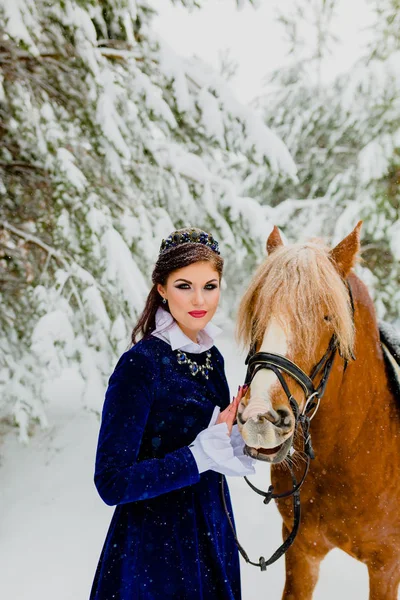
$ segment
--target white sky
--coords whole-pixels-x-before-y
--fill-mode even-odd
[[[191,12],[179,5],[172,5],[169,0],[153,0],[152,4],[156,6],[160,16],[154,22],[155,28],[170,45],[181,55],[191,55],[196,54],[215,67],[219,65],[219,51],[230,49],[232,57],[238,61],[239,69],[236,77],[230,82],[237,96],[241,101],[248,101],[262,92],[262,81],[266,73],[284,64],[288,50],[284,37],[284,30],[274,19],[278,0],[259,0],[260,7],[255,9],[247,2],[242,10],[237,10],[235,0],[205,0],[203,9]],[[366,28],[371,25],[372,13],[366,0],[338,0],[335,33],[340,39],[332,57],[326,64],[325,76],[329,78],[346,69],[361,55],[368,35]],[[279,5],[283,9],[286,2],[290,7],[290,0],[280,0]]]

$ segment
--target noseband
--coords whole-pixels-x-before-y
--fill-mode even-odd
[[[248,366],[245,384],[250,385],[255,376],[261,369],[273,370],[286,394],[295,418],[295,429],[299,424],[302,428],[304,435],[305,452],[309,460],[314,458],[309,429],[310,422],[314,415],[324,394],[337,350],[337,343],[336,336],[332,335],[326,352],[312,370],[309,377],[298,365],[282,355],[264,352],[255,352],[255,348],[251,350],[245,362]],[[301,412],[299,404],[291,393],[283,376],[282,371],[292,377],[303,389],[306,401]],[[318,385],[314,385],[314,380],[322,370],[322,375]],[[308,414],[314,410],[312,417]]]
[[[261,571],[264,571],[284,554],[294,542],[299,528],[301,515],[300,489],[304,482],[308,473],[311,460],[315,458],[310,431],[310,424],[318,409],[321,400],[324,394],[338,348],[337,338],[334,333],[330,340],[327,350],[320,360],[313,368],[309,376],[296,364],[282,355],[266,352],[255,352],[256,344],[253,345],[246,359],[247,370],[245,384],[250,385],[256,374],[262,369],[267,369],[274,372],[286,394],[295,418],[295,431],[300,425],[303,435],[304,452],[306,457],[306,465],[303,475],[298,483],[292,467],[289,463],[288,466],[292,481],[292,490],[278,494],[273,493],[274,488],[271,484],[266,492],[261,490],[252,484],[245,475],[244,479],[253,491],[264,497],[263,504],[267,504],[273,499],[281,499],[293,496],[293,513],[294,519],[292,531],[283,543],[267,561],[262,555],[257,562],[252,562],[239,542],[227,509],[224,492],[224,477],[221,477],[221,490],[224,507],[238,549],[245,561],[252,565],[260,567]],[[299,404],[290,391],[282,373],[286,373],[300,385],[305,395],[304,408],[300,411]],[[345,283],[348,289],[353,319],[354,321],[354,300],[349,282],[346,279]],[[320,373],[321,375],[318,385],[313,382]],[[344,373],[349,363],[346,358],[344,364]],[[248,453],[245,445],[244,452]]]

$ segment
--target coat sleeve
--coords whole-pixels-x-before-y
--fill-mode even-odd
[[[143,433],[151,407],[154,371],[151,361],[141,354],[127,351],[121,356],[109,381],[104,403],[96,456],[94,482],[100,496],[105,503],[111,506],[150,498],[196,483],[200,478],[195,460],[189,448],[185,446],[165,455],[164,459],[155,458],[138,461],[137,457]]]

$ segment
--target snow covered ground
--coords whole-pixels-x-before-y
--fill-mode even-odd
[[[1,438],[0,455],[0,563],[2,567],[0,582],[0,599],[8,600],[87,600],[98,559],[114,508],[105,505],[97,494],[93,482],[94,459],[99,425],[96,415],[80,410],[79,387],[67,379],[54,390],[54,403],[48,407],[49,429],[43,432],[37,432],[27,447],[18,444],[15,436],[9,434]],[[229,482],[236,518],[239,539],[252,559],[258,560],[260,554],[268,558],[281,542],[280,533],[281,521],[275,506],[264,507],[262,499],[250,490],[243,479],[230,478]],[[314,600],[368,600],[367,568],[339,551],[334,551],[324,561]],[[284,563],[282,559],[263,574],[257,568],[242,563],[243,600],[279,600],[283,589]],[[218,344],[225,357],[228,377],[232,392],[242,383],[244,374],[243,356],[238,353],[229,327]],[[269,485],[268,466],[260,464],[253,480],[265,488]],[[102,397],[97,400],[101,409]]]

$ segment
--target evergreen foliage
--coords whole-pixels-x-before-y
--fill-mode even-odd
[[[103,399],[106,379],[119,354],[129,346],[130,333],[149,289],[151,271],[161,239],[174,229],[191,224],[210,230],[220,242],[222,251],[227,258],[227,309],[241,282],[240,272],[250,272],[263,248],[268,225],[267,212],[257,201],[238,195],[239,180],[231,162],[258,164],[266,173],[281,172],[294,179],[296,170],[287,148],[254,111],[236,101],[225,81],[200,61],[179,56],[151,29],[155,10],[150,0],[21,0],[17,3],[0,0],[0,117],[3,142],[0,149],[0,303],[0,416],[19,427],[20,440],[27,441],[33,423],[47,424],[45,407],[63,380],[73,381],[85,409],[98,411]],[[194,9],[200,2],[184,0],[183,5]]]
[[[371,33],[374,37],[366,56],[347,72],[324,84],[318,76],[323,65],[324,48],[318,50],[318,42],[324,44],[324,36],[319,35],[316,25],[314,52],[304,52],[303,46],[298,53],[294,44],[293,62],[272,75],[269,92],[259,102],[268,126],[278,133],[288,146],[298,167],[299,185],[280,174],[266,178],[261,168],[245,165],[244,193],[260,199],[263,203],[274,206],[274,220],[293,241],[322,235],[329,243],[336,243],[352,229],[360,218],[365,221],[362,232],[363,254],[359,272],[373,292],[380,317],[394,321],[400,317],[400,91],[399,0],[385,0],[376,3],[376,25]],[[322,0],[307,0],[308,4],[318,8],[334,8]],[[285,25],[291,24],[291,16],[287,15]]]

